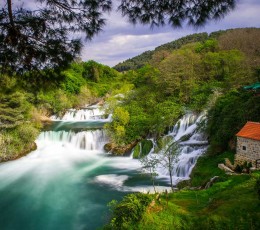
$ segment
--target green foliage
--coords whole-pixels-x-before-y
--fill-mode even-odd
[[[217,50],[218,48],[218,43],[216,39],[208,39],[208,40],[201,42],[196,46],[195,51],[199,53],[204,52],[213,52]]]
[[[85,83],[84,79],[82,78],[80,74],[75,74],[75,72],[69,71],[65,71],[64,74],[65,74],[65,78],[64,80],[61,84],[62,88],[67,92],[73,94],[78,94],[80,91],[80,89]]]
[[[141,157],[143,157],[149,154],[151,150],[153,147],[153,142],[151,140],[147,140],[145,139],[141,141]]]
[[[258,221],[260,216],[259,207],[259,202],[257,194],[256,185],[259,179],[259,172],[256,172],[250,175],[228,176],[226,180],[218,182],[208,189],[204,190],[193,190],[185,189],[172,193],[162,193],[158,202],[155,198],[154,200],[154,204],[146,209],[141,219],[131,222],[125,222],[124,229],[188,229],[234,229],[235,226],[240,229],[252,229],[258,229],[260,226]],[[155,196],[151,195],[149,196],[152,198]]]
[[[164,136],[157,139],[157,145],[155,149],[155,152],[158,152],[164,148],[172,142],[173,138],[170,136]]]
[[[133,152],[133,157],[134,159],[138,159],[140,157],[141,149],[140,143],[139,143],[134,147]]]
[[[62,113],[65,109],[73,107],[72,106],[72,102],[73,96],[70,96],[70,99],[69,96],[61,89],[56,89],[58,90],[46,91],[48,92],[40,91],[38,93],[37,98],[38,104],[39,102],[38,107],[43,109],[43,108],[48,110],[52,112],[50,113],[55,113],[57,114]]]
[[[257,193],[259,201],[260,199],[260,176],[259,179],[258,177],[256,181],[255,188],[255,189]]]
[[[114,66],[114,68],[120,72],[130,70],[135,70],[140,68],[146,65],[147,64],[151,64],[151,59],[158,53],[162,51],[167,51],[167,52],[175,50],[186,44],[194,42],[203,41],[207,39],[208,37],[207,33],[198,33],[200,34],[195,34],[186,36],[169,43],[167,43],[158,47],[153,51],[147,51],[133,58],[127,60]]]
[[[183,113],[182,109],[179,104],[178,104],[173,101],[169,100],[166,100],[162,102],[157,104],[154,108],[154,113],[152,118],[153,128],[154,129],[153,131],[154,133],[158,133],[158,136],[164,133],[166,127],[170,127],[170,126],[174,125],[177,120]]]
[[[224,171],[218,168],[217,165],[225,162],[225,158],[227,158],[231,160],[232,163],[234,159],[234,153],[232,152],[224,152],[224,153],[212,156],[208,154],[204,155],[199,158],[198,159],[196,164],[190,176],[190,180],[188,184],[193,187],[205,186],[208,181],[215,176],[219,176],[220,180],[224,180],[223,181],[227,179],[227,176]]]
[[[232,91],[222,96],[217,99],[215,106],[210,109],[208,115],[208,132],[210,140],[212,154],[218,153],[224,150],[228,149],[228,145],[229,141],[235,138],[235,134],[244,126],[247,121],[260,121],[260,113],[259,115],[260,107],[260,97],[255,97],[253,93],[241,90],[239,91]]]
[[[42,0],[40,1],[34,1],[34,6],[35,10],[25,4],[17,6],[13,6],[12,1],[6,1],[1,8],[0,17],[0,29],[1,33],[0,40],[0,65],[3,71],[12,71],[21,72],[33,70],[39,70],[47,68],[58,68],[65,67],[71,62],[77,58],[81,50],[82,46],[81,39],[71,35],[72,32],[83,32],[88,40],[100,31],[105,23],[105,19],[103,17],[103,13],[110,11],[113,2],[107,0],[90,2],[86,1],[70,1],[62,2],[53,0],[49,1]]]
[[[129,225],[138,221],[141,220],[142,217],[145,211],[147,206],[149,205],[151,201],[151,197],[149,195],[140,193],[133,193],[135,194],[130,194],[124,197],[122,201],[119,203],[112,201],[112,203],[110,203],[110,208],[111,208],[113,212],[110,224],[107,227],[107,229],[128,229]]]
[[[167,127],[173,125],[180,116],[182,114],[182,110],[181,106],[174,102],[174,98],[168,98],[161,94],[158,85],[158,70],[147,65],[135,72],[131,72],[127,74],[127,78],[133,77],[132,81],[135,85],[136,89],[130,91],[122,97],[118,99],[120,102],[120,107],[124,108],[128,113],[130,118],[128,123],[122,126],[125,128],[124,143],[131,143],[137,140],[140,140],[151,134],[158,136],[162,135]],[[110,111],[117,106],[116,100],[112,103],[110,103]],[[107,125],[107,128],[115,126],[116,121],[113,120],[112,123]],[[116,138],[114,138],[115,144],[120,144],[116,142]]]
[[[133,158],[138,159],[138,158],[142,158],[148,155],[153,147],[153,142],[150,140],[145,139],[143,140],[136,145],[133,150],[134,150],[133,154]]]
[[[114,111],[113,116],[112,115],[113,120],[112,124],[106,124],[105,127],[109,133],[115,143],[117,143],[121,145],[125,143],[125,137],[126,133],[125,126],[129,123],[130,117],[128,111],[121,107],[117,107]]]
[[[131,70],[135,70],[140,68],[144,66],[147,62],[152,57],[153,51],[147,51],[143,53],[142,54],[130,59],[128,59],[125,61],[114,66],[115,69],[120,72]]]
[[[12,128],[18,125],[28,118],[29,116],[29,111],[31,107],[31,105],[26,101],[29,99],[29,95],[25,93],[17,91],[17,92],[12,93],[8,94],[1,94],[0,92],[0,130],[3,128]]]
[[[25,152],[25,150],[30,150],[30,147],[38,135],[39,133],[39,129],[35,127],[35,123],[22,123],[20,124],[14,128],[6,130],[2,130],[0,134],[0,161],[3,160],[8,160],[13,159],[17,157]]]

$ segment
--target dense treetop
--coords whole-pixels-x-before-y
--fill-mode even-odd
[[[85,34],[86,39],[90,39],[101,31],[105,23],[104,13],[111,10],[113,1],[109,0],[34,0],[29,4],[22,1],[6,0],[1,4],[0,15],[0,64],[2,71],[10,71],[23,72],[28,70],[37,69],[61,67],[65,66],[73,60],[79,55],[82,44],[80,37],[74,38],[77,34]],[[168,24],[174,27],[179,27],[187,23],[195,27],[205,24],[208,20],[219,19],[225,15],[234,8],[236,0],[208,0],[204,1],[194,0],[168,1],[125,0],[121,0],[118,9],[132,23],[148,24],[152,26],[161,26]]]

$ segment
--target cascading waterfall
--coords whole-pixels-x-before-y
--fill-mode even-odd
[[[192,170],[195,165],[198,158],[200,156],[206,151],[208,142],[206,136],[200,128],[201,124],[206,121],[206,112],[199,115],[192,113],[188,113],[182,117],[175,125],[168,134],[167,136],[172,137],[174,141],[179,143],[180,148],[176,163],[174,165],[172,174],[173,176],[173,183],[176,184],[180,181],[189,179],[189,176]],[[158,169],[159,175],[161,178],[169,175],[168,169],[159,166]],[[154,154],[152,151],[150,154]]]
[[[105,114],[103,109],[99,106],[89,106],[87,107],[79,110],[75,109],[69,109],[62,117],[54,115],[50,118],[54,121],[64,121],[62,122],[71,121],[91,121],[95,120],[107,122],[111,121],[111,115],[108,115],[107,119],[106,117],[105,119]]]
[[[38,145],[39,144],[46,144],[46,142],[58,142],[63,144],[64,145],[71,145],[76,148],[78,149],[93,150],[97,150],[102,152],[103,150],[104,145],[108,142],[108,139],[104,132],[104,130],[93,130],[83,131],[76,133],[72,131],[66,131],[62,130],[64,131],[46,131],[41,133],[36,141]]]

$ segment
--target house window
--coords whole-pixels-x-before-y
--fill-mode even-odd
[[[242,150],[246,151],[246,146],[242,146]]]

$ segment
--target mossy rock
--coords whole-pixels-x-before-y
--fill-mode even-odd
[[[168,144],[173,141],[173,137],[171,136],[166,136],[159,138],[157,141],[157,146],[155,148],[155,152],[157,153],[164,147]]]
[[[133,154],[133,158],[135,159],[138,159],[140,155],[140,151],[141,147],[140,149],[140,144],[138,144],[134,147],[133,152],[134,150]]]
[[[190,134],[183,135],[180,139],[181,142],[188,141],[191,137],[193,134],[194,133],[190,133]]]
[[[148,155],[153,147],[153,142],[150,140],[145,140],[147,139],[143,140],[140,143],[135,146],[133,154],[133,158],[136,159],[140,159],[138,158],[143,157],[147,155]]]
[[[150,140],[145,140],[147,139],[141,141],[141,157],[143,157],[149,154],[151,150],[153,147],[153,142]]]

